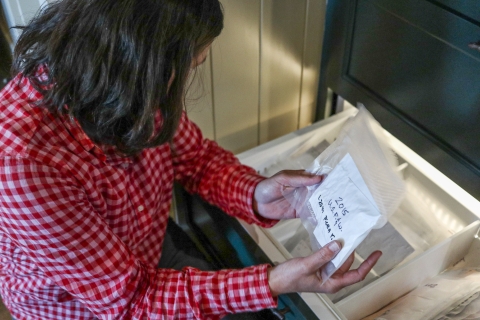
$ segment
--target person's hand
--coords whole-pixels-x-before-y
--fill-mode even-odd
[[[349,270],[354,260],[353,252],[339,269],[322,285],[321,270],[340,250],[340,244],[336,241],[332,241],[313,254],[304,258],[297,258],[289,260],[268,270],[268,279],[271,292],[274,297],[284,293],[299,292],[334,293],[347,286],[363,280],[378,260],[382,253],[378,251],[373,252],[356,270]]]
[[[267,179],[260,182],[255,189],[253,199],[253,208],[256,213],[263,217],[275,220],[296,218],[297,217],[295,208],[290,204],[286,197],[294,193],[295,190],[320,183],[324,179],[324,175],[315,175],[302,170],[284,170]]]

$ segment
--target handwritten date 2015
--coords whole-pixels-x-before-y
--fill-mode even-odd
[[[346,207],[343,201],[343,198],[339,197],[338,198],[329,200],[328,203],[329,208],[335,220],[334,225],[335,226],[341,231],[343,231],[342,222],[342,217],[346,216],[349,212]]]

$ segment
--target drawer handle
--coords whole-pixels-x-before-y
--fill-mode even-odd
[[[469,48],[479,50],[480,52],[480,39],[479,41],[470,43],[468,45]]]

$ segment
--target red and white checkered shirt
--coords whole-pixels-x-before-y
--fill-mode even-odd
[[[24,77],[18,76],[0,92],[0,293],[15,319],[127,319],[216,318],[222,314],[274,307],[276,303],[269,290],[266,264],[239,270],[224,270],[217,272],[204,272],[190,267],[180,271],[155,268],[159,260],[170,207],[173,181],[178,180],[191,192],[199,194],[231,215],[265,226],[271,226],[275,222],[257,217],[252,210],[252,197],[255,186],[262,179],[249,168],[240,165],[233,155],[212,142],[203,139],[198,127],[183,116],[172,145],[165,144],[159,147],[145,150],[137,157],[123,158],[107,149],[96,146],[74,121],[54,117],[45,109],[34,105],[42,97]]]

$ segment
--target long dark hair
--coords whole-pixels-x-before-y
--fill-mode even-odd
[[[128,155],[136,154],[145,148],[159,145],[171,141],[182,113],[185,86],[193,58],[208,46],[223,28],[223,13],[219,0],[62,0],[50,4],[43,8],[23,30],[15,49],[12,72],[23,74],[44,97],[40,104],[56,115],[74,117],[89,137],[96,143],[116,146],[119,152]],[[160,130],[155,121],[157,111],[161,112],[162,124]],[[38,72],[43,68],[47,77],[39,77]],[[174,72],[175,76],[169,88],[169,80]]]

